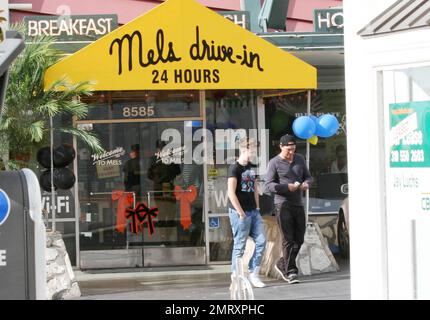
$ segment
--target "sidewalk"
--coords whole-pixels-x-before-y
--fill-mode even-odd
[[[230,266],[224,265],[210,265],[212,266],[190,267],[126,269],[118,270],[79,271],[75,272],[82,294],[80,300],[229,300]],[[350,300],[350,285],[349,262],[337,260],[342,270],[340,272],[328,273],[303,277],[300,284],[290,285],[284,281],[262,277],[263,281],[267,284],[266,288],[254,289],[255,300]]]

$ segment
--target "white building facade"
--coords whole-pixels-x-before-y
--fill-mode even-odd
[[[430,128],[430,66],[430,27],[425,23],[419,24],[421,19],[428,21],[425,2],[415,1],[370,0],[358,1],[344,0],[345,31],[346,111],[347,115],[348,137],[351,264],[351,281],[352,299],[429,299],[430,292],[430,259],[425,250],[426,243],[430,243],[430,218],[428,204],[430,165],[426,162],[430,159],[427,128]]]

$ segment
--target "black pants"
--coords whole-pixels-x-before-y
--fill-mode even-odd
[[[303,206],[292,206],[285,203],[281,204],[276,204],[275,211],[278,224],[283,237],[282,247],[284,267],[284,271],[286,271],[287,275],[293,273],[298,273],[298,269],[296,263],[296,258],[304,241],[304,236],[306,228],[305,214]]]

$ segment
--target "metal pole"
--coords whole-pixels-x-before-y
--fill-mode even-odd
[[[307,156],[306,163],[309,170],[310,166],[310,144],[307,140],[306,147],[306,158]],[[307,111],[308,115],[311,115],[311,90],[308,90],[307,93],[308,97],[307,98]],[[306,192],[306,211],[305,209],[306,217],[306,223],[308,222],[309,204],[309,188]]]
[[[51,181],[51,205],[52,225],[52,229],[55,233],[56,229],[56,207],[55,200],[54,179],[54,170],[53,149],[53,119],[51,115],[50,120],[50,161]]]
[[[113,192],[90,192],[90,196],[97,195],[112,195]],[[136,206],[136,196],[135,192],[124,192],[124,194],[130,194],[128,193],[132,194],[133,200],[133,208],[137,207]]]
[[[202,219],[204,223],[205,233],[205,259],[206,265],[209,264],[210,260],[209,231],[209,225],[208,227],[209,219],[209,209],[208,202],[209,204],[208,187],[208,165],[210,160],[210,164],[214,160],[208,158],[207,127],[208,118],[207,120],[206,99],[206,90],[201,90],[199,95],[200,103],[201,107],[203,111],[203,125],[204,133],[204,145],[206,150],[205,155],[205,161],[203,165],[203,178],[204,198]],[[216,104],[213,108],[214,114],[214,126],[216,122]]]
[[[112,195],[113,192],[99,192],[93,193],[95,192],[90,192],[90,196],[97,195]],[[136,196],[135,192],[124,192],[124,194],[126,194],[131,193],[133,197],[133,208],[137,207],[136,206]]]
[[[150,202],[150,192],[147,192],[147,205],[149,209],[151,205]]]
[[[142,267],[145,267],[144,260],[145,262],[144,253],[144,231],[142,227]],[[147,192],[147,207],[150,208],[151,206],[151,197],[150,192]],[[149,227],[149,222],[148,224],[148,229]]]
[[[74,160],[74,163],[73,168],[76,179],[75,184],[73,188],[74,192],[75,214],[75,236],[76,256],[76,267],[80,267],[80,218],[81,212],[79,198],[79,184],[78,179],[79,181],[78,168],[78,156],[76,156]],[[76,136],[73,136],[73,146],[74,150],[78,150],[77,147],[77,141]]]
[[[189,189],[185,189],[187,190],[167,191],[148,191],[147,194],[149,194],[154,193],[152,194],[161,193],[189,193],[193,192]]]

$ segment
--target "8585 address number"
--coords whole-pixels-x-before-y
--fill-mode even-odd
[[[124,107],[123,110],[123,117],[127,118],[144,117],[154,117],[155,113],[154,106],[150,106],[146,107],[144,106],[140,106],[142,107]]]

